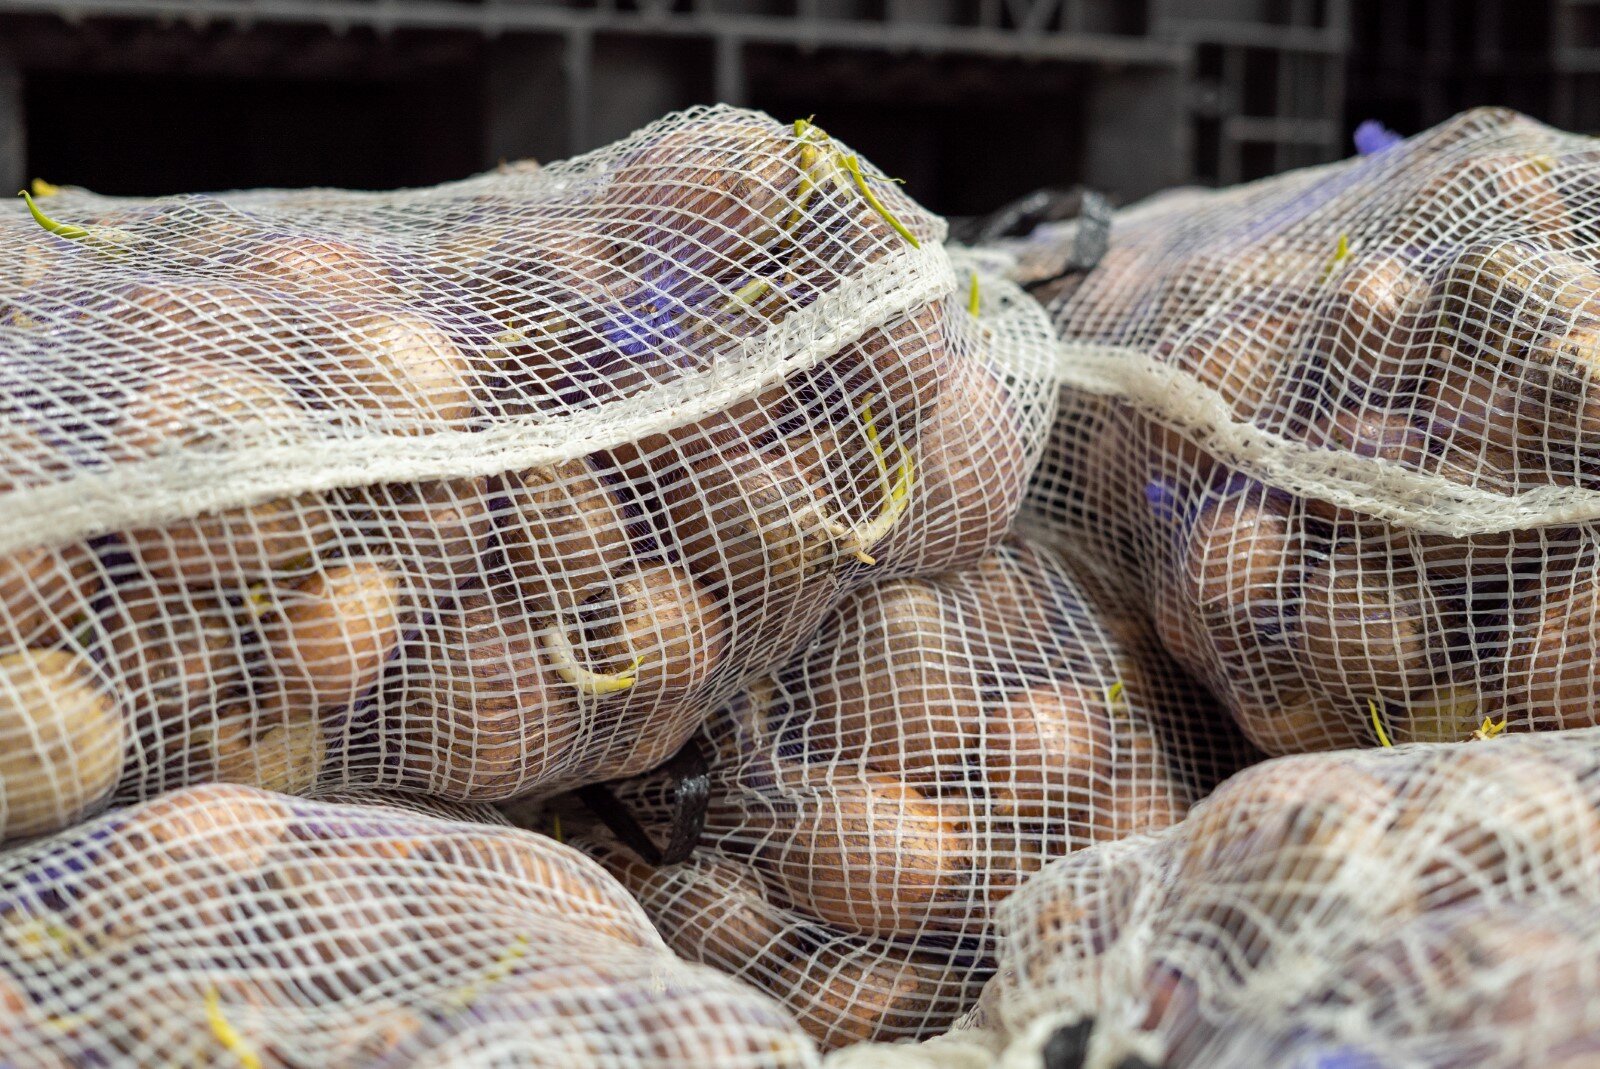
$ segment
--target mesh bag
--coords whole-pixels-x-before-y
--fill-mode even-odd
[[[216,1066],[231,1069],[439,1066],[801,1066],[816,1062],[810,1042],[769,1000],[708,969],[677,960],[667,951],[635,902],[593,862],[549,839],[519,830],[428,815],[413,808],[304,800],[234,785],[207,785],[174,792],[10,852],[0,859],[0,1063],[25,1069],[126,1065]]]
[[[401,788],[462,800],[495,799],[645,771],[675,751],[740,680],[789,656],[843,592],[875,576],[907,574],[977,559],[1005,530],[1042,444],[1057,392],[1047,318],[1008,284],[976,284],[939,247],[943,225],[816,128],[722,107],[676,115],[600,152],[539,169],[511,168],[436,188],[388,193],[263,191],[136,202],[67,190],[44,201],[38,226],[19,208],[0,225],[0,242],[21,264],[0,285],[0,837],[44,833],[111,799],[134,800],[196,780],[239,782],[297,794],[319,785]]]
[[[932,577],[892,580],[857,590],[844,600],[803,653],[718,712],[705,730],[712,759],[707,817],[697,853],[685,864],[654,868],[602,834],[585,833],[574,840],[613,867],[678,953],[734,973],[779,998],[826,1049],[864,1040],[931,1036],[971,1005],[993,966],[990,911],[1047,861],[1081,847],[1169,825],[1180,818],[1225,749],[1194,731],[1207,714],[1191,685],[1153,647],[1147,632],[1103,597],[1103,583],[1042,546],[1010,539],[977,565]],[[624,795],[661,841],[668,793],[648,776]]]
[[[1559,132],[1507,111],[1478,110],[1374,154],[1217,193],[1178,192],[1121,214],[1097,270],[1066,280],[1054,307],[1068,388],[1031,504],[1047,529],[1126,571],[1170,652],[1222,696],[1249,738],[1272,755],[1407,741],[1462,741],[1489,719],[1511,731],[1591,725],[1599,705],[1592,668],[1600,594],[1595,578],[1600,459],[1589,408],[1600,327],[1600,154],[1592,140]]]
[[[1010,1044],[1000,1064],[1033,1067],[1048,1049],[1082,1051],[1084,1069],[1142,1065],[1172,1068],[1225,1065],[1499,1067],[1592,1063],[1600,1037],[1600,950],[1593,918],[1600,896],[1600,733],[1585,729],[1451,745],[1431,744],[1282,758],[1252,767],[1225,782],[1180,824],[1164,832],[1110,844],[1063,859],[1037,875],[997,910],[1001,966],[971,1022],[991,1046]]]
[[[1589,906],[1510,908],[1486,904],[1432,913],[1397,928],[1383,943],[1359,948],[1322,977],[1321,986],[1291,1011],[1292,1028],[1240,1030],[1223,1034],[1208,1045],[1204,1061],[1213,1065],[1281,1065],[1297,1069],[1344,1066],[1352,1069],[1464,1069],[1519,1066],[1576,1069],[1594,1064],[1600,1055],[1600,925]]]

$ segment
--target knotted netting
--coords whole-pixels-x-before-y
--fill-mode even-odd
[[[399,788],[462,800],[501,798],[646,771],[677,750],[714,705],[800,646],[835,601],[860,582],[976,561],[1006,529],[1045,435],[1057,393],[1048,321],[1014,286],[957,269],[940,245],[944,225],[818,128],[727,107],[673,115],[604,150],[541,168],[513,167],[435,188],[383,193],[316,190],[125,200],[66,189],[0,219],[0,241],[21,267],[0,280],[0,837],[46,833],[101,805],[199,781],[240,782],[293,793],[333,786]]]
[[[1138,616],[1113,600],[1103,579],[1043,545],[1012,538],[973,566],[924,577],[888,580],[852,591],[794,661],[759,679],[707,722],[703,743],[711,754],[706,819],[693,855],[683,864],[655,867],[603,832],[587,829],[573,841],[602,859],[640,899],[670,946],[689,959],[710,963],[779,998],[824,1048],[934,1035],[972,1005],[995,964],[991,912],[1054,857],[1173,824],[1241,747],[1212,730],[1219,716],[1165,656]],[[657,843],[668,840],[675,796],[656,777],[644,777],[623,793]]]
[[[25,1069],[145,1065],[262,1069],[536,1066],[725,1066],[733,1069],[815,1065],[813,1044],[769,999],[703,966],[683,962],[668,951],[634,899],[593,861],[550,839],[500,824],[486,808],[399,806],[302,799],[220,783],[183,789],[10,851],[0,858],[0,1063]]]
[[[1067,389],[1033,500],[1047,527],[1121,566],[1172,654],[1224,698],[1249,738],[1274,755],[1406,741],[1457,741],[1483,730],[1523,731],[1594,724],[1596,620],[1600,619],[1596,527],[1600,512],[1600,386],[1600,150],[1590,138],[1560,132],[1508,111],[1478,110],[1368,155],[1215,193],[1179,191],[1119,214],[1098,268],[1054,283]],[[1010,250],[1021,278],[1029,259]]]

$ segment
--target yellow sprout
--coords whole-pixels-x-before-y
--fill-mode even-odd
[[[1109,709],[1116,711],[1125,706],[1126,702],[1125,686],[1123,681],[1117,679],[1106,691],[1106,699]]]
[[[772,285],[768,280],[757,278],[738,288],[723,305],[720,311],[724,313],[735,310],[740,307],[751,307],[772,291]]]
[[[1375,702],[1369,699],[1369,708],[1372,722],[1376,736],[1381,746],[1385,748],[1392,748],[1393,745],[1380,719],[1378,708]]]
[[[894,230],[900,234],[915,248],[921,249],[920,241],[898,218],[894,216],[872,191],[861,168],[859,158],[853,155],[843,158],[843,164],[860,193],[867,202]]]
[[[829,138],[808,119],[796,120],[793,125],[794,133],[799,142],[799,161],[801,172],[795,195],[795,205],[784,225],[785,233],[792,233],[799,224],[812,195],[821,184],[818,172],[825,166],[831,166],[836,152],[823,150]]]
[[[1486,741],[1499,735],[1507,728],[1508,717],[1503,717],[1498,721],[1494,721],[1486,716],[1479,728],[1472,733],[1471,738],[1475,740]]]
[[[18,929],[17,938],[22,948],[32,953],[42,953],[54,956],[80,957],[92,950],[90,944],[79,932],[57,921],[39,918],[32,918]]]
[[[814,190],[822,185],[831,172],[836,186],[842,190],[849,188],[846,176],[870,207],[915,248],[921,248],[919,239],[888,209],[871,189],[857,156],[845,155],[833,146],[829,137],[809,119],[795,120],[793,126],[794,134],[800,143],[799,158],[802,173],[797,188],[795,206],[785,224],[784,230],[791,233],[798,224]]]
[[[539,633],[538,640],[552,666],[560,677],[582,693],[593,695],[607,695],[627,690],[636,682],[637,674],[645,659],[642,655],[636,655],[628,668],[616,673],[598,673],[581,665],[563,626],[558,619],[556,626]]]
[[[45,230],[62,237],[74,240],[88,239],[91,235],[88,230],[74,225],[57,222],[44,214],[38,207],[33,198],[27,190],[19,191],[19,196],[23,197],[34,220]]]
[[[562,822],[559,813],[552,814],[552,828],[551,835],[557,842],[561,843],[565,842]]]
[[[824,525],[836,538],[853,545],[852,555],[865,564],[874,565],[877,561],[866,550],[883,538],[908,508],[914,475],[914,465],[910,453],[899,444],[895,478],[891,479],[885,452],[871,407],[876,395],[870,395],[863,405],[861,416],[884,496],[878,516],[869,523],[857,528],[831,521]]]
[[[36,178],[31,181],[31,189],[33,197],[42,199],[60,193],[60,187],[42,179]]]
[[[1340,233],[1333,254],[1323,273],[1323,280],[1330,278],[1349,254],[1350,247],[1347,233]]]
[[[520,934],[501,954],[493,964],[478,978],[464,987],[451,998],[457,1008],[465,1008],[475,1000],[483,987],[496,983],[510,974],[518,960],[525,956],[530,941],[526,934]]]
[[[206,997],[206,1013],[211,1032],[218,1042],[235,1057],[241,1069],[261,1069],[262,1064],[260,1058],[227,1019],[222,1010],[218,991],[213,987],[208,990]]]
[[[967,310],[974,318],[979,315],[981,307],[980,285],[978,276],[976,272],[972,276],[969,289]]]

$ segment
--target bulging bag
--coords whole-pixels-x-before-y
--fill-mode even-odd
[[[1289,1011],[1290,1024],[1226,1031],[1208,1045],[1204,1062],[1215,1065],[1282,1065],[1300,1069],[1334,1065],[1363,1069],[1474,1069],[1482,1067],[1558,1066],[1571,1069],[1593,1064],[1600,1051],[1600,1016],[1595,1005],[1600,988],[1600,928],[1591,906],[1508,907],[1484,903],[1426,914],[1398,928],[1383,941],[1352,952],[1324,976],[1321,986]]]
[[[603,833],[588,830],[573,840],[602,859],[636,895],[675,951],[730,972],[779,998],[823,1047],[933,1035],[971,1005],[993,966],[991,911],[1051,859],[1078,849],[1170,825],[1181,817],[1226,753],[1222,737],[1197,730],[1208,718],[1198,690],[1158,653],[1146,629],[1105,597],[1103,581],[1046,547],[1013,538],[973,567],[863,587],[845,597],[804,652],[713,716],[704,733],[710,766],[708,811],[697,849],[685,864],[655,868]],[[671,792],[650,776],[619,789],[657,843],[668,840]]]
[[[629,894],[591,861],[552,840],[505,826],[429,815],[415,808],[292,798],[238,785],[209,785],[181,790],[9,852],[0,861],[0,1050],[8,1067],[66,1069],[110,1064],[237,1067],[452,1067],[503,1065],[802,1067],[818,1060],[811,1043],[768,999],[708,969],[673,958]]]
[[[1220,192],[1173,194],[1119,215],[1100,266],[1068,284],[1054,306],[1068,388],[1031,505],[1047,528],[1123,568],[1170,652],[1222,696],[1249,738],[1272,755],[1410,741],[1460,741],[1486,729],[1513,732],[1594,724],[1597,694],[1591,672],[1600,597],[1596,578],[1600,389],[1594,371],[1600,327],[1600,152],[1592,139],[1559,132],[1509,112],[1482,109],[1373,154]]]
[[[537,170],[513,168],[434,188],[390,193],[263,191],[133,202],[66,190],[0,223],[0,240],[21,266],[0,282],[0,837],[46,833],[103,804],[198,781],[241,782],[294,793],[336,785],[397,788],[462,800],[503,798],[643,772],[673,754],[741,680],[790,656],[839,596],[861,582],[977,560],[1005,531],[1040,448],[1056,394],[1048,321],[1011,286],[958,271],[939,244],[944,225],[814,126],[717,107],[670,117],[604,150]]]
[[[1044,1050],[1075,1050],[1085,1069],[1145,1064],[1170,1069],[1213,1065],[1499,1067],[1588,1063],[1600,1047],[1600,969],[1593,923],[1600,877],[1600,734],[1586,729],[1455,744],[1426,744],[1275,759],[1238,773],[1167,831],[1097,847],[1053,863],[998,908],[1000,967],[970,1025],[1003,1053],[1000,1066],[1037,1065]]]

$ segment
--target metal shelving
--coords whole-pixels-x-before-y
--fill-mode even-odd
[[[23,158],[4,139],[22,140],[23,85],[37,71],[150,69],[247,78],[337,77],[341,66],[364,73],[450,61],[482,78],[481,159],[566,155],[614,138],[668,108],[702,100],[762,104],[829,57],[847,57],[843,67],[872,100],[870,82],[909,78],[906,97],[888,99],[909,133],[949,121],[966,103],[943,91],[944,102],[915,110],[944,89],[928,64],[965,71],[978,99],[1004,110],[1011,99],[1034,99],[1036,135],[1072,143],[1055,156],[1022,154],[1014,164],[1077,171],[1033,176],[1035,181],[1086,181],[1129,197],[1194,179],[1227,182],[1338,155],[1342,130],[1340,98],[1348,35],[1347,0],[0,0],[0,180],[20,180]],[[908,159],[947,150],[930,132],[905,150]],[[97,39],[95,27],[122,27]]]

